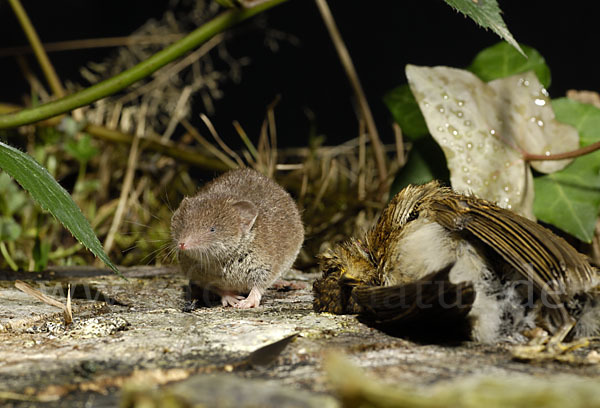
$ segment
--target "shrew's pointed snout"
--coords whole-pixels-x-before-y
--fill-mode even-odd
[[[186,250],[188,247],[185,242],[184,243],[183,241],[178,243],[178,246],[180,250]]]

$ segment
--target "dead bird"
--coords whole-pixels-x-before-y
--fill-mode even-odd
[[[382,213],[376,224],[360,239],[352,239],[319,256],[324,275],[314,283],[314,309],[319,312],[356,313],[379,324],[402,325],[405,321],[426,319],[433,315],[440,317],[451,315],[466,318],[470,325],[470,335],[474,340],[487,343],[502,341],[524,342],[527,338],[523,334],[541,328],[551,335],[551,341],[556,345],[567,339],[587,337],[600,333],[599,274],[584,255],[579,253],[567,242],[539,224],[485,200],[460,194],[434,181],[424,185],[408,186],[394,197]]]

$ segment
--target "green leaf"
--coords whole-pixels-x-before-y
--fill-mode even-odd
[[[42,208],[48,211],[64,225],[73,235],[79,241],[116,273],[122,276],[117,268],[104,252],[102,246],[93,231],[89,223],[72,199],[68,192],[61,187],[47,171],[28,155],[10,146],[0,142],[0,168],[14,178],[23,188],[29,192]]]
[[[600,200],[599,190],[587,190],[581,186],[569,184],[556,179],[554,173],[546,176],[536,178],[534,184],[535,192],[534,213],[540,220],[554,225],[585,242],[591,242],[593,238]]]
[[[20,237],[21,233],[21,228],[19,224],[11,217],[0,217],[0,241],[14,241]]]
[[[72,139],[68,140],[65,146],[65,150],[80,162],[86,162],[98,154],[99,150],[91,143],[91,138],[89,134],[84,133],[78,140]]]
[[[523,54],[522,50],[507,28],[501,16],[501,11],[496,0],[445,0],[447,4],[469,17],[482,27],[491,29],[502,38]]]
[[[388,108],[391,112],[395,120],[400,126],[404,135],[411,140],[416,140],[424,136],[429,134],[425,120],[417,103],[408,85],[406,84],[389,91],[384,97],[384,101]]]
[[[552,224],[585,242],[591,242],[594,235],[596,222],[600,209],[600,150],[576,159],[563,170],[534,180],[535,192],[534,212],[537,217],[544,222]],[[559,121],[572,125],[577,129],[580,135],[580,144],[584,146],[600,140],[600,109],[590,105],[581,103],[565,98],[552,101],[552,106]]]
[[[600,110],[592,105],[578,102],[568,98],[560,98],[552,100],[552,106],[557,120],[574,126],[579,132],[581,145],[584,146],[600,140]]]
[[[477,54],[470,66],[467,69],[486,82],[533,70],[544,87],[549,88],[551,81],[551,77],[550,70],[541,54],[534,48],[522,45],[523,50],[527,58],[505,42],[501,42],[493,46],[486,48]]]

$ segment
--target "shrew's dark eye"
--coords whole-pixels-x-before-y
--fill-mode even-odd
[[[210,227],[210,232],[215,232],[216,230],[216,228],[214,227]]]

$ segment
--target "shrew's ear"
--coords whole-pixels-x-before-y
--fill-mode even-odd
[[[242,230],[247,233],[252,227],[255,221],[258,214],[258,211],[256,207],[252,202],[243,200],[244,201],[239,201],[233,204],[234,209],[235,209],[239,212]]]

